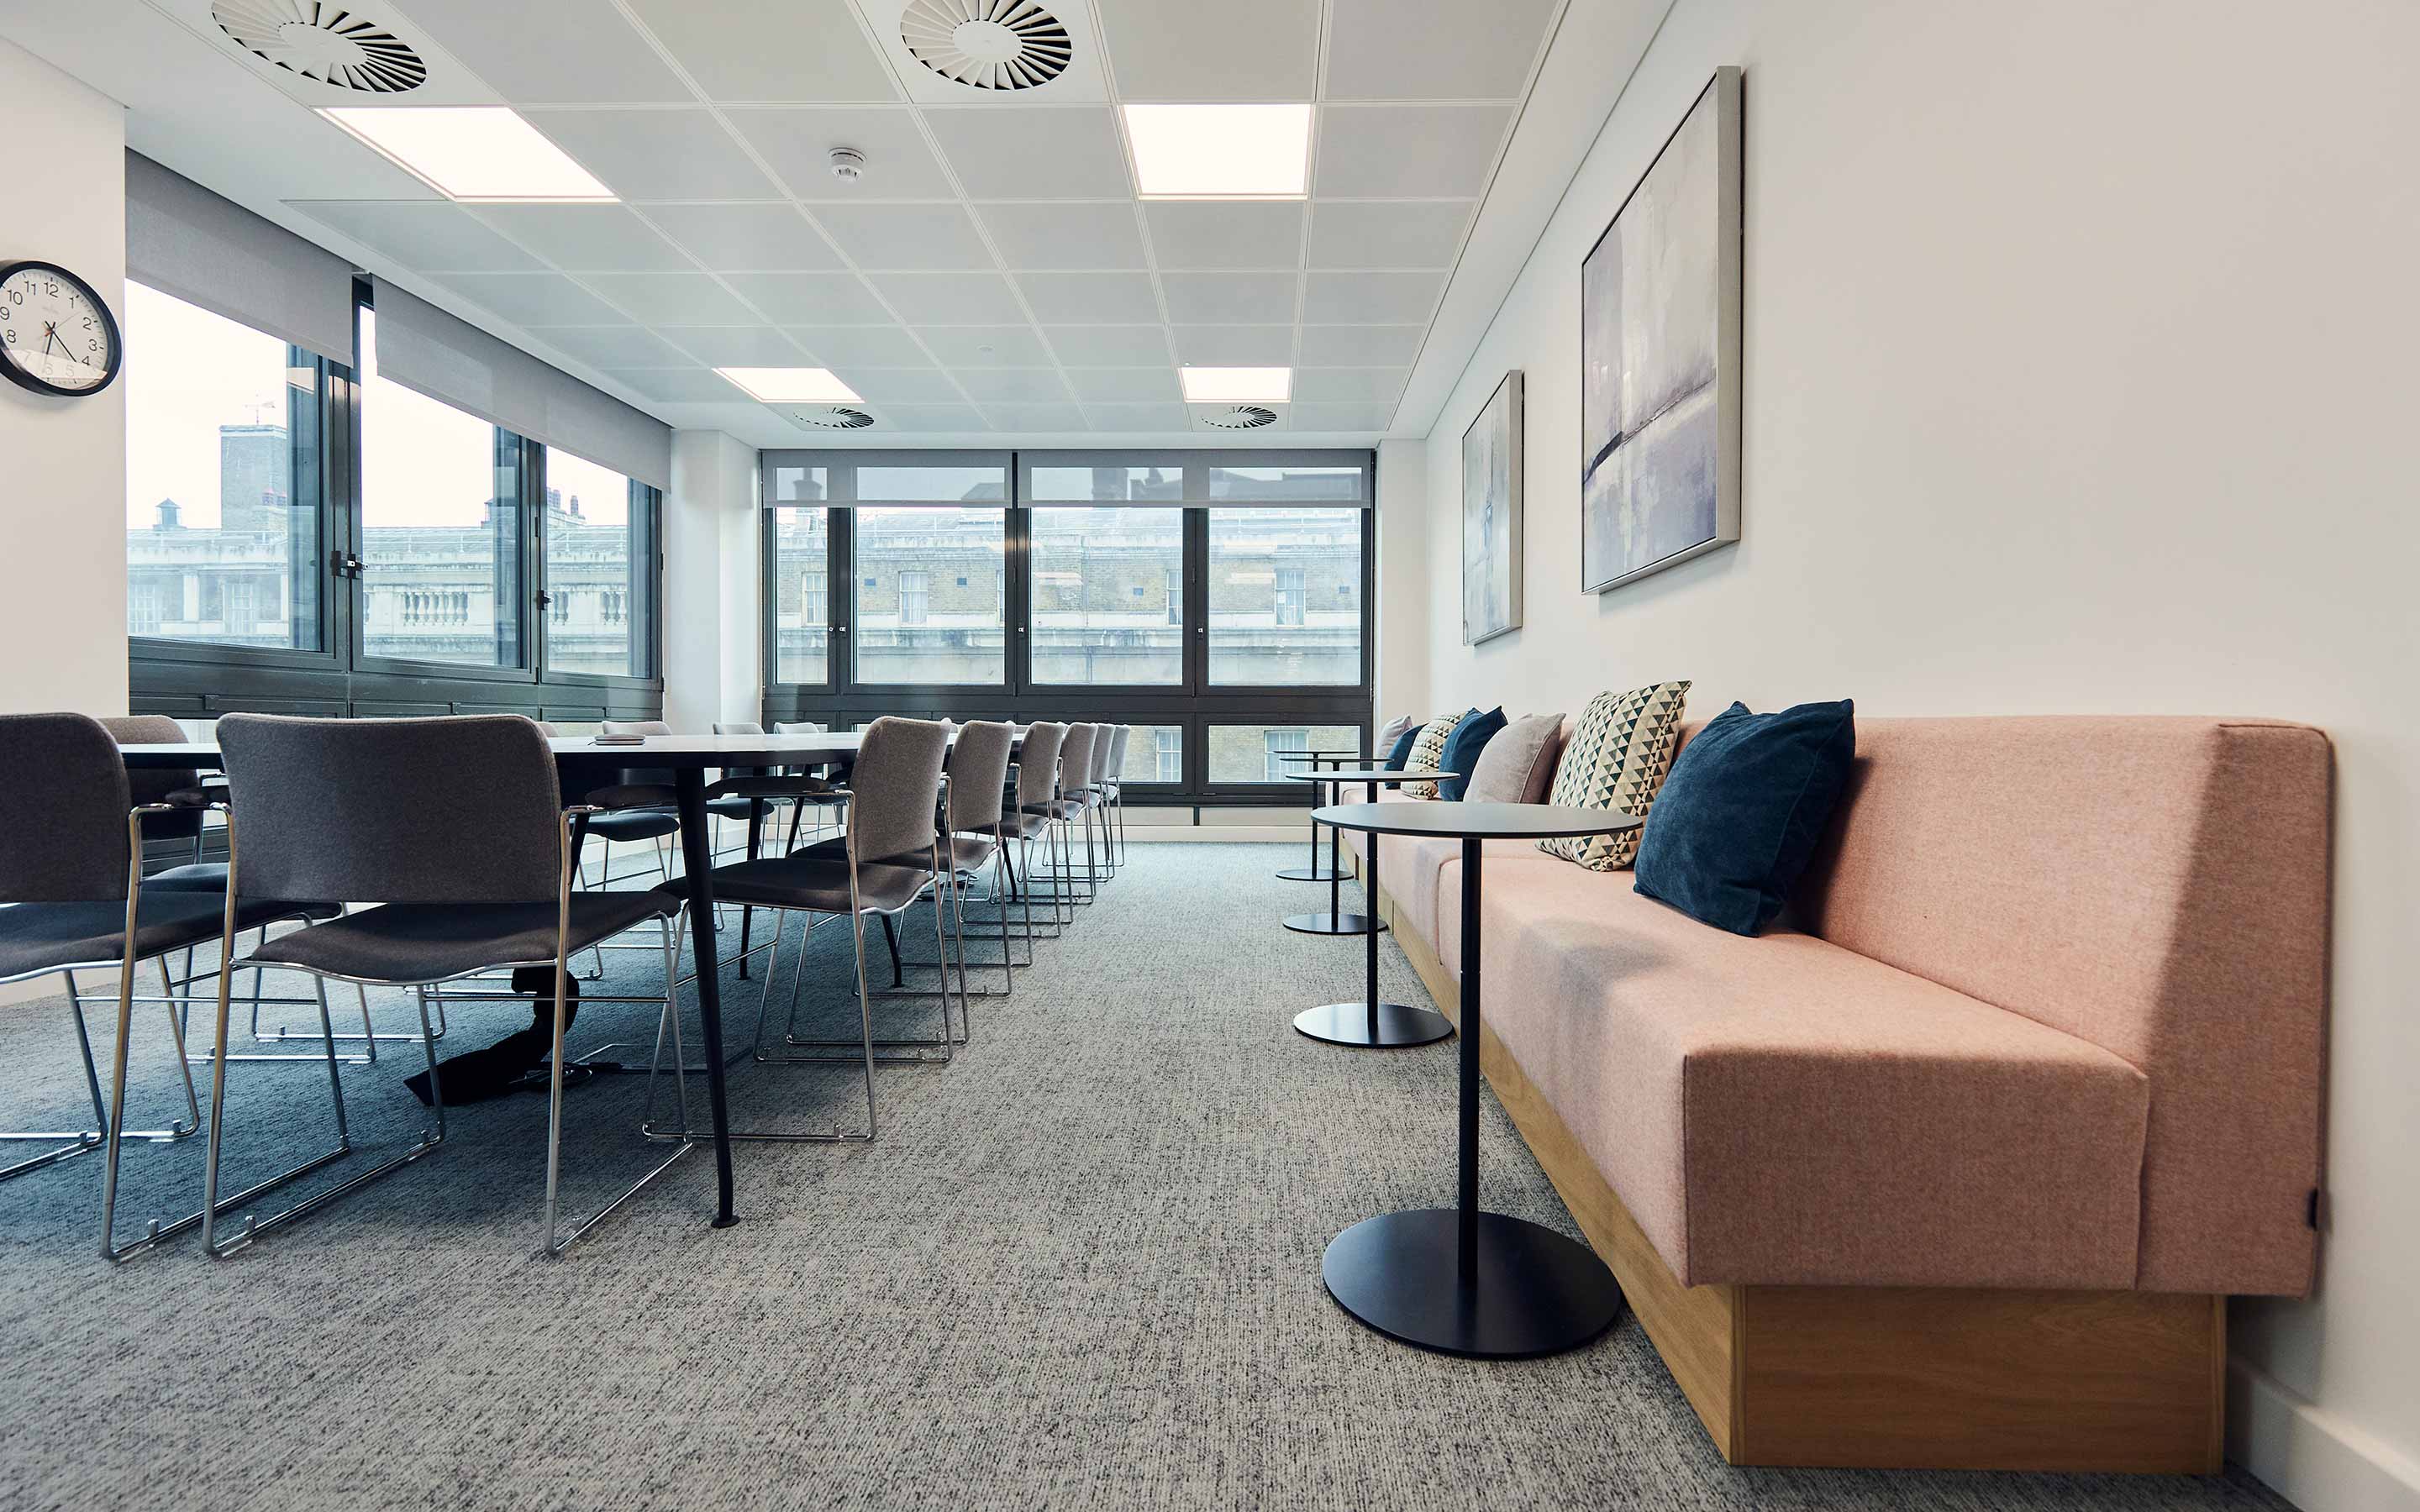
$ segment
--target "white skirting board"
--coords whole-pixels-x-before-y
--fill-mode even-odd
[[[2227,1455],[2304,1512],[2420,1512],[2420,1470],[2394,1449],[2297,1396],[2267,1373],[2238,1358],[2228,1363]]]

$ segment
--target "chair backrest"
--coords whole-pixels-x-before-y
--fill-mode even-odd
[[[1114,746],[1115,728],[1107,724],[1096,724],[1093,727],[1094,733],[1089,775],[1085,781],[1088,787],[1097,790],[1108,780],[1111,771],[1111,761]]]
[[[101,722],[78,713],[0,715],[0,757],[11,764],[10,779],[0,785],[0,903],[124,901],[126,895],[129,849],[128,818],[132,807],[127,770],[111,733]]]
[[[976,721],[960,726],[947,764],[950,777],[949,815],[953,830],[994,829],[1002,822],[1007,767],[1016,739],[1016,727],[1010,723]]]
[[[561,804],[554,760],[533,721],[512,715],[362,720],[229,715],[217,727],[236,816],[237,886],[242,897],[395,903],[549,902],[556,895],[562,861],[559,825]]]
[[[608,734],[668,735],[674,733],[668,723],[659,720],[632,721],[619,721],[608,719],[601,722],[601,732]]]
[[[1037,721],[1028,725],[1016,757],[1019,770],[1016,801],[1021,810],[1033,808],[1052,799],[1060,751],[1071,727],[1063,724]]]
[[[863,733],[851,781],[847,836],[851,856],[861,863],[920,860],[928,866],[936,836],[936,812],[949,736],[937,722],[885,717],[878,718]]]
[[[1107,772],[1109,780],[1116,781],[1122,779],[1131,727],[1122,724],[1114,726]]]
[[[717,735],[738,734],[761,734],[766,733],[760,723],[748,721],[719,721],[712,724],[712,732]]]
[[[118,745],[182,743],[187,738],[183,728],[173,718],[163,714],[103,717],[99,720]],[[160,803],[171,793],[198,786],[198,768],[128,769],[130,797],[134,805]],[[190,839],[200,834],[205,825],[202,810],[153,816],[145,826],[146,839]]]
[[[545,720],[533,720],[542,736],[550,739],[562,738],[562,732],[555,723]]]
[[[776,733],[785,734],[817,734],[829,733],[829,725],[809,721],[789,722],[777,722]]]
[[[618,721],[609,719],[601,722],[600,729],[602,733],[644,736],[669,735],[674,733],[669,724],[661,720]],[[646,768],[634,767],[621,769],[619,782],[626,786],[673,786],[676,778],[671,768]]]
[[[1062,791],[1071,794],[1089,785],[1093,748],[1098,727],[1085,723],[1072,723],[1066,727],[1060,752],[1060,786]]]

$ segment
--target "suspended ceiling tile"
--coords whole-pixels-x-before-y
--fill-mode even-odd
[[[790,328],[787,332],[822,364],[835,368],[849,365],[884,368],[930,367],[933,360],[906,329],[896,326]]]
[[[1187,365],[1230,366],[1283,366],[1294,362],[1295,328],[1291,325],[1236,325],[1229,326],[1178,326],[1173,332],[1178,358]]]
[[[983,200],[1118,198],[1134,193],[1114,114],[1103,106],[1055,107],[988,104],[925,111],[926,121],[969,197]]]
[[[618,205],[521,205],[480,206],[473,211],[482,221],[561,270],[573,272],[694,270],[694,263],[626,207]]]
[[[675,367],[690,363],[692,359],[648,330],[628,326],[532,328],[532,334],[572,358],[600,368],[628,367]]]
[[[448,273],[433,275],[438,282],[478,302],[511,322],[521,325],[597,325],[627,323],[630,317],[560,273]]]
[[[1304,301],[1304,320],[1311,324],[1388,324],[1427,323],[1446,283],[1443,272],[1361,271],[1356,272],[1323,271],[1310,274]]]
[[[1384,404],[1336,404],[1300,403],[1293,406],[1292,429],[1298,432],[1334,432],[1354,433],[1383,432],[1391,424],[1393,406]]]
[[[1134,368],[1068,368],[1064,377],[1078,398],[1089,407],[1096,403],[1129,404],[1182,401],[1181,390],[1174,369],[1166,365]]]
[[[589,275],[582,280],[602,297],[623,309],[632,317],[649,325],[711,326],[753,324],[763,317],[708,274],[694,271],[676,273],[603,273]]]
[[[1402,368],[1317,368],[1299,371],[1294,377],[1293,397],[1304,403],[1340,402],[1391,403],[1400,397],[1409,373]]]
[[[967,395],[985,406],[1004,402],[1041,404],[1066,402],[1072,394],[1055,368],[985,368],[965,369],[954,374]]]
[[[1096,404],[1089,403],[1082,407],[1093,429],[1100,431],[1131,432],[1184,432],[1190,429],[1190,418],[1186,407],[1180,403]]]
[[[876,204],[850,206],[828,205],[816,207],[817,219],[837,246],[861,270],[993,269],[995,261],[967,210],[955,204]]]
[[[904,320],[912,325],[939,324],[1006,324],[1023,321],[1024,314],[1005,277],[996,272],[897,272],[874,275],[869,280]]]
[[[1080,409],[1072,403],[1057,404],[988,404],[981,407],[985,419],[993,429],[1010,432],[1056,432],[1087,430],[1089,426]]]
[[[1139,324],[1156,321],[1161,314],[1150,275],[1142,272],[1020,272],[1016,280],[1036,319],[1049,325]]]
[[[855,392],[870,404],[963,403],[966,395],[949,375],[937,368],[884,368],[838,363],[832,370]]]
[[[1370,201],[1328,200],[1312,206],[1309,263],[1312,269],[1442,269],[1450,268],[1474,205],[1457,201]]]
[[[848,272],[768,273],[730,274],[725,281],[767,318],[777,324],[808,326],[893,325],[893,317],[858,275]]]
[[[697,362],[709,366],[783,366],[805,365],[805,358],[799,347],[781,332],[768,327],[740,325],[737,326],[666,326],[658,332]]]
[[[677,368],[606,369],[606,375],[651,399],[677,403],[711,403],[746,398],[740,391],[718,374],[703,367]]]
[[[1295,269],[1302,262],[1304,203],[1299,201],[1266,201],[1184,202],[1146,202],[1142,208],[1150,232],[1152,256],[1158,268],[1175,270],[1229,269]]]
[[[1512,111],[1507,105],[1332,105],[1321,107],[1312,187],[1313,198],[1477,198],[1484,188]]]
[[[1047,326],[1046,335],[1061,362],[1071,366],[1160,366],[1172,361],[1165,328],[1155,323],[1125,326]]]
[[[1126,0],[1102,6],[1105,47],[1117,90],[1125,100],[1201,101],[1305,100],[1315,98],[1320,0]]]
[[[844,0],[630,0],[632,8],[711,100],[721,101],[836,100],[890,100],[899,97],[890,71],[876,54]]]
[[[923,135],[915,112],[907,108],[859,108],[731,110],[725,118],[761,154],[794,194],[803,201],[850,203],[871,200],[956,199],[957,193]],[[845,146],[863,155],[862,177],[852,181],[836,177],[830,168],[830,152]]]
[[[1102,203],[987,204],[977,207],[979,216],[1007,268],[1016,270],[1142,269],[1146,264],[1141,238],[1129,201]]]
[[[549,6],[491,0],[409,0],[410,17],[507,100],[520,104],[569,103],[690,103],[695,97],[610,0],[557,0]]]
[[[1179,324],[1215,324],[1291,323],[1295,317],[1299,276],[1292,272],[1211,272],[1188,271],[1163,273],[1161,280],[1171,319]]]
[[[411,269],[423,271],[543,271],[546,264],[479,222],[461,207],[443,201],[289,201],[292,208]]]
[[[1508,100],[1520,96],[1554,8],[1554,0],[1488,0],[1479,8],[1465,0],[1331,0],[1325,98],[1338,100]]]
[[[876,411],[877,426],[914,432],[981,432],[989,428],[983,415],[970,405],[958,404],[937,406],[885,406]]]
[[[822,270],[842,268],[842,259],[826,239],[792,206],[785,204],[649,204],[638,209],[670,238],[713,270]]]
[[[1027,367],[1049,365],[1051,357],[1031,327],[1019,324],[921,328],[916,333],[939,362],[954,370],[985,367]]]
[[[1304,325],[1297,360],[1301,366],[1409,366],[1417,356],[1427,329],[1423,325],[1404,324],[1398,325]]]
[[[711,114],[704,110],[584,109],[535,112],[528,119],[624,199],[678,201],[765,200],[779,198],[779,191]]]

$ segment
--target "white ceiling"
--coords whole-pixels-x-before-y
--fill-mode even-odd
[[[1046,86],[1014,94],[971,88],[923,69],[899,40],[900,0],[376,0],[349,8],[403,36],[430,65],[426,85],[382,102],[511,103],[624,199],[615,206],[457,206],[313,114],[312,105],[364,102],[245,54],[209,21],[209,0],[0,0],[8,34],[128,104],[130,145],[681,425],[721,428],[759,446],[840,441],[749,399],[710,370],[717,365],[828,365],[861,394],[876,426],[846,434],[847,444],[1074,443],[1105,433],[1121,444],[1234,439],[1179,401],[1177,363],[1295,366],[1295,398],[1254,441],[1336,445],[1425,429],[1430,414],[1398,410],[1417,365],[1424,392],[1449,389],[1466,354],[1429,351],[1439,307],[1492,310],[1504,288],[1449,290],[1516,124],[1543,114],[1529,95],[1563,9],[1621,12],[1622,46],[1642,46],[1665,0],[1486,0],[1481,25],[1467,0],[1047,0],[1075,40],[1076,64]],[[1120,102],[1309,100],[1316,102],[1309,201],[1140,202],[1121,134]],[[1619,93],[1590,57],[1588,85],[1561,89],[1550,161],[1574,160]],[[1510,219],[1541,224],[1557,188],[1525,178]],[[845,145],[867,159],[862,180],[833,177],[827,154]]]

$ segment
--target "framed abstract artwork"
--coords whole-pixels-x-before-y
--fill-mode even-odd
[[[1599,592],[1672,566],[1739,538],[1742,463],[1743,80],[1739,68],[1719,69],[1587,256],[1582,270],[1582,389],[1581,566],[1583,592]]]
[[[1524,483],[1523,374],[1515,369],[1505,376],[1463,437],[1462,625],[1464,644],[1475,644],[1519,628],[1523,619]]]

